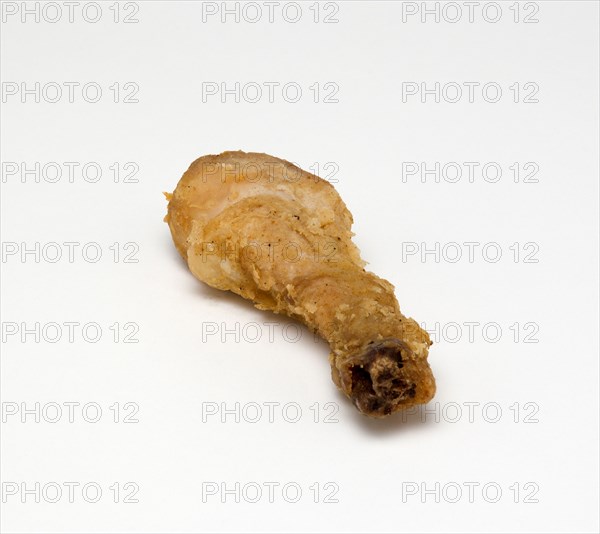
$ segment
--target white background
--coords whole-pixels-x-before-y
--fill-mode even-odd
[[[1,528],[8,532],[594,532],[598,521],[598,3],[553,1],[519,6],[520,22],[515,23],[513,2],[501,2],[501,20],[490,24],[477,8],[470,23],[466,5],[458,23],[403,15],[402,2],[345,2],[319,7],[320,21],[315,23],[313,2],[302,3],[302,20],[288,23],[277,6],[270,24],[266,5],[258,23],[212,14],[203,23],[201,2],[138,2],[137,23],[114,23],[111,2],[101,2],[102,19],[86,23],[79,9],[55,23],[10,15],[2,25],[2,83],[98,83],[104,91],[99,103],[87,103],[79,90],[56,103],[3,95],[1,162],[27,163],[97,162],[104,171],[98,183],[87,183],[76,170],[73,184],[64,176],[56,183],[4,172],[2,187],[2,241],[19,247],[2,262],[2,326],[99,322],[104,332],[97,344],[65,337],[55,343],[18,333],[7,337],[2,349],[2,482],[19,493],[3,496]],[[308,168],[333,162],[339,169],[331,179],[354,215],[356,240],[371,270],[394,283],[402,311],[438,333],[429,358],[439,389],[427,411],[375,421],[362,417],[331,383],[326,345],[284,318],[257,311],[247,302],[196,282],[174,250],[166,224],[163,191],[171,191],[191,161],[200,155],[238,149],[265,152]],[[285,102],[280,90],[256,103],[202,96],[202,82],[298,83],[304,91],[299,103]],[[464,176],[456,183],[402,174],[403,163],[497,162],[504,172],[496,184]],[[458,103],[401,96],[405,83],[480,82],[470,103],[466,92]],[[73,262],[20,254],[36,244],[78,242]],[[138,343],[114,343],[110,324],[139,324]],[[113,103],[113,83],[137,83],[139,103]],[[114,183],[111,164],[136,162],[138,183]],[[535,183],[514,183],[513,162],[538,164]],[[314,102],[313,83],[337,83],[337,103]],[[113,483],[137,483],[136,503],[114,502]],[[537,83],[537,103],[514,102],[513,84]],[[248,488],[246,495],[202,495],[205,482]],[[49,423],[51,403],[80,402],[71,424],[66,409],[58,423]],[[114,403],[135,403],[137,423],[114,422]],[[504,90],[497,104],[484,101],[480,87],[493,81]],[[241,418],[205,415],[210,403],[234,409],[237,401]],[[80,406],[96,402],[104,410],[98,423],[85,422]],[[85,502],[80,488],[92,481],[104,490],[98,503]],[[103,258],[92,264],[80,255],[84,243],[100,244]],[[303,491],[298,503],[287,502],[280,491],[287,482]],[[138,244],[137,263],[123,263],[124,243]],[[47,486],[48,498],[20,494],[21,483],[32,489]],[[481,254],[486,242],[503,251],[496,263]],[[286,422],[282,406],[302,409],[298,423]],[[40,403],[41,420],[20,413],[22,402],[30,410]],[[263,406],[262,418],[251,423],[250,404]],[[66,490],[57,503],[51,501],[53,482]],[[261,500],[251,503],[253,483],[264,487]],[[64,482],[79,483],[70,503]],[[456,251],[445,244],[460,243],[463,256],[453,264]],[[265,402],[279,403],[269,423]],[[478,243],[471,263],[464,242]],[[271,503],[264,482],[278,483]],[[117,241],[122,252],[116,264],[110,246]],[[337,23],[323,23],[323,16],[336,10]],[[521,21],[537,7],[536,24]],[[421,256],[423,247],[434,250],[437,242],[441,253]],[[207,323],[216,323],[217,334],[206,337]],[[465,322],[477,322],[470,340]],[[121,18],[133,9],[119,6]],[[220,337],[224,328],[240,332]],[[322,489],[315,501],[314,482]]]

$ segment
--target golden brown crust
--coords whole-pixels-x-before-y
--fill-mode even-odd
[[[328,341],[331,347],[330,360],[333,380],[355,404],[363,414],[379,417],[412,405],[428,402],[435,394],[435,383],[427,361],[429,336],[416,322],[402,315],[390,283],[365,270],[358,250],[351,240],[352,216],[331,184],[287,161],[264,154],[236,151],[201,157],[192,163],[170,198],[166,217],[175,245],[195,277],[214,287],[234,292],[253,301],[258,308],[285,314],[302,321]]]

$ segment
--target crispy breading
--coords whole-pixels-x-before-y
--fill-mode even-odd
[[[176,247],[195,277],[213,287],[234,292],[254,302],[257,308],[287,315],[303,322],[325,339],[331,346],[330,360],[334,382],[365,415],[380,417],[406,407],[428,402],[435,394],[435,382],[426,358],[431,342],[427,333],[413,320],[401,314],[391,283],[365,270],[358,250],[351,240],[352,215],[332,185],[284,160],[266,154],[232,151],[198,158],[185,172],[169,200],[166,218]]]

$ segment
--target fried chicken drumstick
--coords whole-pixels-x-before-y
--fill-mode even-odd
[[[194,161],[182,177],[172,195],[166,194],[169,201],[166,219],[176,247],[195,277],[213,287],[234,292],[252,301],[257,308],[287,315],[304,323],[330,343],[330,359],[333,381],[354,403],[361,413],[374,417],[382,417],[403,408],[428,402],[435,394],[435,381],[427,361],[428,349],[431,344],[428,334],[413,320],[402,315],[391,284],[364,269],[358,249],[351,241],[352,216],[332,184],[285,161],[265,154],[235,151],[201,157]]]

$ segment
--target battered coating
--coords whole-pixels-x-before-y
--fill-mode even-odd
[[[331,344],[330,360],[333,381],[354,403],[361,413],[374,417],[382,417],[403,408],[428,402],[435,394],[435,382],[426,358],[431,342],[427,333],[412,319],[402,315],[391,284],[364,269],[365,264],[351,238],[352,216],[332,185],[284,160],[266,154],[233,151],[199,158],[185,172],[172,195],[166,194],[169,201],[166,218],[176,247],[195,277],[213,287],[234,292],[254,302],[257,308],[287,315],[304,323]]]

